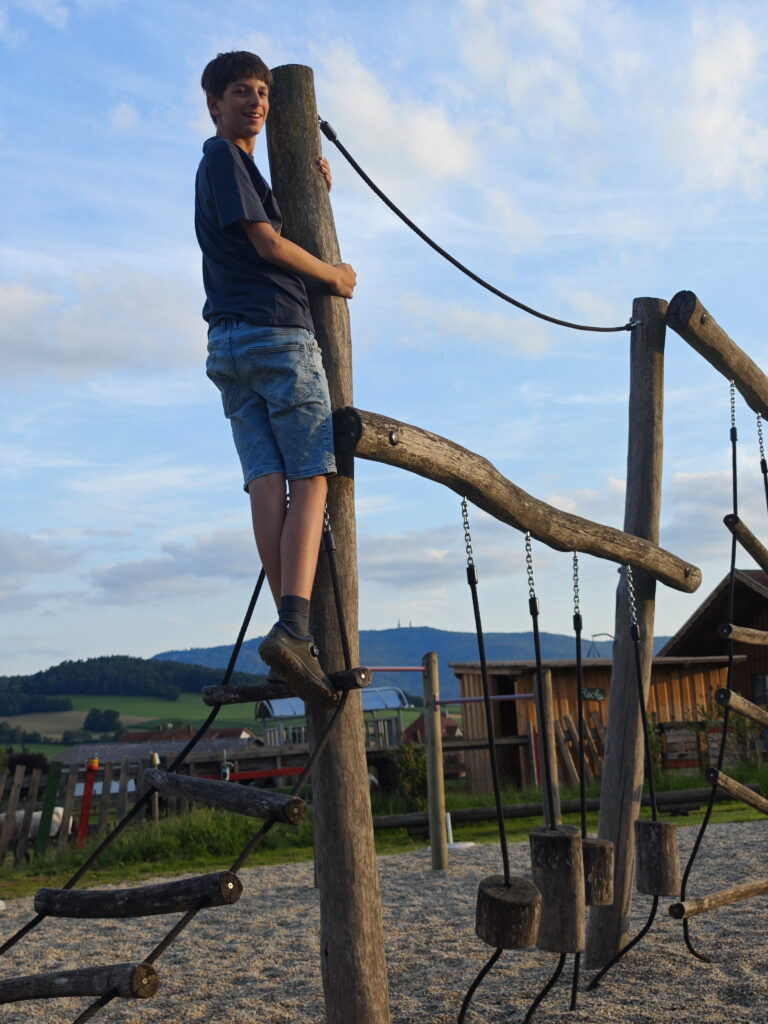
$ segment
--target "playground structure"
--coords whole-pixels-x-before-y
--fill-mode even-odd
[[[328,295],[310,294],[312,314],[324,358],[335,416],[338,474],[331,482],[328,505],[338,544],[335,561],[321,562],[313,600],[313,631],[323,651],[327,670],[344,682],[344,692],[308,701],[308,716],[317,745],[313,763],[317,878],[321,912],[321,966],[328,1024],[389,1024],[390,1018],[376,862],[361,719],[357,633],[357,578],[354,501],[354,457],[386,462],[442,483],[500,520],[559,550],[589,553],[633,569],[634,607],[626,600],[627,574],[622,575],[617,602],[614,661],[599,842],[612,845],[616,866],[612,902],[598,894],[586,932],[581,838],[553,821],[532,835],[534,885],[516,886],[486,879],[478,897],[478,934],[496,949],[538,947],[561,953],[586,951],[587,966],[603,966],[625,945],[634,855],[633,832],[642,796],[643,758],[634,661],[639,654],[641,692],[647,700],[656,580],[690,594],[700,585],[696,567],[658,547],[661,492],[664,336],[668,324],[735,384],[753,410],[768,416],[768,380],[724,332],[691,292],[680,292],[670,304],[655,298],[635,299],[632,312],[627,490],[623,532],[545,506],[502,477],[488,461],[434,434],[353,406],[350,331],[346,302]],[[275,70],[268,140],[273,187],[287,213],[284,234],[328,263],[341,262],[329,201],[312,161],[319,143],[311,69],[289,65]],[[154,967],[146,962],[51,975],[0,982],[0,999],[7,1001],[60,994],[99,995],[99,1001],[77,1019],[85,1021],[116,995],[146,997],[158,986]],[[196,880],[195,887],[170,883],[124,897],[114,914],[184,912],[180,923],[152,954],[152,964],[199,907],[222,905],[237,900],[236,866],[226,872]],[[652,851],[640,867],[647,889],[673,888],[674,842],[666,828],[653,828],[643,849]],[[269,820],[300,821],[305,811],[297,798],[275,794],[243,800],[237,810]],[[67,897],[43,889],[35,905],[39,915],[87,916],[88,894],[72,890]],[[182,777],[150,770],[146,778],[154,788],[196,798]],[[221,806],[222,789],[211,789],[208,798]],[[739,797],[766,810],[751,791]],[[733,786],[719,771],[711,784]],[[698,911],[686,905],[682,917]],[[655,868],[667,866],[660,881]],[[566,906],[566,920],[555,911]]]

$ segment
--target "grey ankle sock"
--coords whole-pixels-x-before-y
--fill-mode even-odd
[[[279,613],[279,621],[289,632],[298,637],[302,638],[309,635],[309,615],[310,603],[307,599],[294,595],[286,595],[281,598]]]

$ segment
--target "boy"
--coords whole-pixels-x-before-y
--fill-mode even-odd
[[[259,648],[262,659],[302,697],[331,686],[319,663],[317,647],[309,633],[309,602],[316,569],[327,491],[327,476],[336,472],[328,389],[302,276],[314,278],[334,294],[351,299],[357,278],[350,264],[327,264],[280,236],[281,215],[274,196],[253,162],[254,147],[268,115],[272,74],[260,58],[243,50],[219,54],[204,70],[201,82],[217,135],[205,142],[196,180],[195,229],[202,252],[206,300],[202,315],[209,324],[207,374],[219,389],[243,469],[245,490],[249,493],[256,544],[278,609],[278,620]],[[318,158],[318,170],[331,188],[331,177],[326,159]],[[290,500],[286,505],[286,481]]]

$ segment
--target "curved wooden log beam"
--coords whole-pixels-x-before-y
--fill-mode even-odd
[[[411,425],[367,411],[346,407],[333,414],[336,450],[353,453],[358,457],[399,467],[447,486],[499,520],[522,531],[528,531],[538,540],[559,551],[578,551],[642,569],[672,589],[693,593],[701,583],[700,569],[645,540],[560,510],[533,497],[507,479],[486,459],[441,436]]]
[[[729,380],[733,380],[737,388],[749,406],[764,417],[768,417],[768,378],[740,347],[736,345],[691,291],[680,291],[670,301],[666,314],[666,323]]]

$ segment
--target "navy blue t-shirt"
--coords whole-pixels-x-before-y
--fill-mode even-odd
[[[240,225],[240,220],[270,223],[278,233],[282,227],[282,217],[274,195],[250,156],[227,139],[211,138],[204,143],[203,154],[197,173],[195,191],[195,229],[203,256],[203,280],[207,298],[203,310],[203,317],[212,327],[219,319],[230,318],[245,321],[258,326],[298,326],[314,332],[306,291],[302,280],[298,275],[261,258]]]

